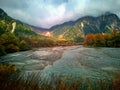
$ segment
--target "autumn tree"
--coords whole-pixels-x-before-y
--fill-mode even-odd
[[[95,42],[95,38],[94,34],[89,34],[87,35],[86,35],[85,39],[84,44],[89,46],[93,46]]]

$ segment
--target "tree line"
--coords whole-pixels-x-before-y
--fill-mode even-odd
[[[90,34],[86,35],[84,42],[84,45],[87,46],[100,47],[120,47],[120,30],[113,30],[111,34]]]

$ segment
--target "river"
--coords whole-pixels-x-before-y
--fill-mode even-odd
[[[40,75],[43,79],[45,81],[49,83],[49,82],[57,77],[61,77],[64,79],[68,80],[68,77],[70,80],[75,79],[79,79],[80,77],[84,78],[88,77],[94,79],[99,79],[112,78],[115,73],[119,73],[120,71],[120,48],[86,48],[82,46],[69,46],[63,47],[62,46],[58,47],[42,48],[37,49],[29,50],[31,51],[18,52],[6,55],[7,56],[0,57],[0,62],[4,62],[12,64],[15,64],[17,68],[21,71],[21,75],[25,74],[24,75],[26,78],[28,74],[35,73],[37,74],[40,73]],[[69,77],[70,75],[70,79]]]

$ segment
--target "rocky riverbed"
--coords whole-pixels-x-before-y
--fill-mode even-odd
[[[37,73],[39,73],[43,80],[49,83],[52,80],[58,77],[62,77],[64,79],[68,80],[68,78],[72,80],[73,79],[79,79],[80,77],[84,78],[88,77],[94,79],[101,79],[112,78],[115,73],[120,73],[120,48],[86,48],[82,46],[69,46],[65,47],[60,47],[42,48],[36,49],[28,51],[20,52],[9,54],[3,57],[0,57],[0,62],[4,62],[8,63],[15,64],[17,68],[19,68],[21,72],[21,75],[25,75],[26,78],[28,74],[33,73],[39,74]]]

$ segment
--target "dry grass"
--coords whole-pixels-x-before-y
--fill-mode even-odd
[[[46,84],[40,83],[39,82],[43,80],[41,79],[38,80],[38,76],[33,74],[29,76],[26,80],[23,80],[23,79],[19,77],[19,75],[14,72],[16,72],[14,66],[15,65],[4,65],[0,64],[0,90],[120,90],[120,74],[116,76],[113,80],[93,80],[89,78],[86,78],[85,80],[81,78],[79,80],[68,83],[69,82],[65,82],[60,78],[58,78],[54,86],[52,83],[52,81],[50,84]],[[14,78],[15,79],[11,79],[11,74],[13,78],[14,77]],[[15,78],[14,75],[16,76]]]

